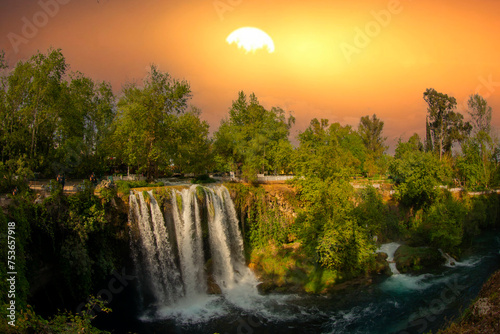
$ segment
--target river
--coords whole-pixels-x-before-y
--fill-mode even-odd
[[[349,288],[327,296],[272,295],[261,296],[241,287],[232,291],[228,291],[223,295],[207,295],[168,307],[161,308],[154,313],[142,310],[134,304],[136,299],[131,287],[128,292],[114,299],[110,306],[115,310],[96,324],[117,333],[135,332],[140,334],[145,333],[248,333],[372,333],[425,333],[439,329],[465,309],[477,295],[482,285],[494,271],[500,268],[500,233],[496,231],[482,234],[474,242],[472,246],[454,266],[444,265],[431,271],[416,275],[399,274],[388,277],[382,275],[375,277],[373,285]]]

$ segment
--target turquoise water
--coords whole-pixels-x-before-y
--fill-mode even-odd
[[[99,324],[116,333],[125,333],[129,331],[141,333],[302,333],[425,333],[439,329],[451,319],[457,316],[477,295],[482,285],[493,272],[500,268],[500,232],[490,233],[477,237],[472,248],[455,266],[443,266],[419,275],[395,275],[391,277],[376,277],[371,286],[355,287],[327,296],[309,296],[283,295],[257,296],[240,292],[227,296],[207,296],[200,300],[193,301],[188,305],[178,305],[174,308],[164,308],[153,316],[136,309],[133,302],[133,293],[116,298],[111,305],[115,311]]]

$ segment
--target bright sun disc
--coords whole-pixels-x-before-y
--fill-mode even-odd
[[[244,27],[238,29],[234,31],[228,36],[226,40],[228,44],[236,43],[239,48],[244,48],[248,52],[254,52],[259,49],[267,48],[268,53],[273,53],[275,49],[273,41],[269,35],[263,31],[257,28],[249,27]]]

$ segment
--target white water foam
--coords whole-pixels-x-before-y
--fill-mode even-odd
[[[259,283],[255,276],[245,263],[243,243],[235,208],[228,191],[224,186],[211,188],[192,186],[184,190],[171,190],[171,216],[174,223],[175,238],[169,238],[165,220],[153,192],[149,192],[149,205],[141,192],[130,195],[131,214],[135,218],[130,220],[138,230],[140,239],[136,241],[139,251],[133,249],[136,267],[147,272],[146,282],[140,282],[142,286],[148,286],[156,300],[153,309],[149,309],[140,319],[144,321],[173,318],[182,323],[195,323],[204,322],[214,317],[220,317],[230,314],[234,308],[254,313],[264,313],[269,317],[277,309],[276,305],[284,305],[283,297],[271,298],[259,295],[257,288]],[[201,215],[197,191],[204,191],[208,213],[208,238],[210,253],[208,257],[212,259],[212,276],[222,291],[222,295],[207,295],[207,274],[205,270],[205,259],[201,221]],[[177,241],[176,248],[171,245],[172,241]],[[180,268],[175,267],[178,262]]]
[[[482,258],[473,256],[463,261],[457,261],[455,264],[455,266],[460,267],[474,267],[478,265],[482,260]]]
[[[457,263],[458,261],[451,256],[447,253],[444,252],[440,249],[438,249],[438,250],[443,258],[444,258],[446,262],[445,261],[445,266],[450,267],[454,267]]]
[[[430,274],[416,275],[401,274],[397,275],[393,275],[383,282],[381,286],[383,290],[390,291],[398,293],[404,293],[410,290],[424,290],[430,287],[433,283],[428,280],[435,275]]]
[[[394,261],[394,255],[397,250],[401,245],[401,244],[394,242],[390,242],[392,243],[388,243],[381,245],[377,252],[382,252],[387,254],[388,255],[387,260],[388,263],[390,268],[393,275],[399,275],[400,273],[398,270]]]

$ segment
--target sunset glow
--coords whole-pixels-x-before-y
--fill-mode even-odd
[[[34,54],[37,50],[44,51],[51,47],[61,48],[72,71],[79,71],[97,80],[108,80],[118,95],[124,82],[143,79],[145,69],[152,62],[175,77],[187,79],[193,89],[193,104],[202,109],[202,117],[209,122],[211,132],[215,132],[239,90],[254,92],[266,107],[276,106],[293,111],[297,121],[292,131],[293,138],[307,127],[312,118],[323,118],[357,127],[360,117],[376,113],[384,122],[389,146],[394,148],[400,136],[407,138],[416,132],[424,136],[426,105],[422,97],[424,90],[431,87],[456,97],[460,112],[466,113],[465,104],[469,96],[477,91],[485,97],[493,108],[493,126],[500,127],[500,67],[498,60],[500,49],[496,34],[500,27],[497,15],[500,11],[500,2],[483,0],[478,2],[460,1],[366,1],[349,2],[221,1],[160,2],[154,1],[74,1],[59,5],[52,16],[38,2],[6,0],[0,5],[1,19],[0,49],[5,50],[7,62],[11,65]],[[238,27],[257,27],[261,30],[237,30]]]

